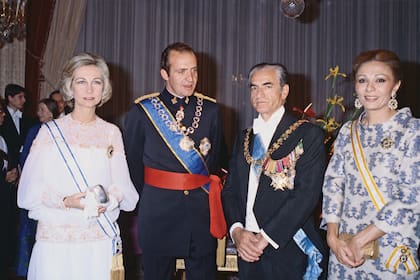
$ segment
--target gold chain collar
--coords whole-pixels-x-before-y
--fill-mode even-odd
[[[243,148],[245,159],[248,164],[261,165],[265,162],[267,158],[271,157],[271,154],[278,149],[289,136],[302,124],[308,121],[306,120],[298,120],[298,121],[291,125],[277,140],[267,151],[265,154],[264,158],[257,160],[253,159],[253,158],[250,153],[249,144],[249,140],[251,132],[251,128],[247,129],[244,141],[244,150]]]
[[[182,124],[182,120],[183,120],[185,115],[184,113],[184,109],[182,106],[176,113],[176,124],[179,130],[185,135],[193,134],[195,130],[199,127],[199,125],[201,118],[203,103],[203,98],[201,97],[197,97],[197,103],[195,113],[194,115],[192,124],[188,128],[186,127]]]

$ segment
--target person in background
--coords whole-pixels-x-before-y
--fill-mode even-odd
[[[18,247],[16,262],[16,275],[22,277],[26,277],[28,269],[30,256],[31,254],[33,245],[35,241],[36,221],[28,217],[28,211],[20,208],[19,215]],[[52,120],[58,118],[59,114],[57,102],[48,98],[38,101],[38,107],[37,114],[39,122],[29,129],[27,136],[25,140],[20,158],[20,165],[22,169],[29,153],[31,145],[37,134],[42,124]]]
[[[60,92],[59,90],[54,90],[56,91],[51,92],[49,96],[49,99],[56,101],[58,107],[59,117],[60,118],[64,116],[68,113],[66,107],[66,103],[63,96]]]
[[[223,204],[231,238],[236,246],[238,254],[239,278],[243,280],[250,279],[324,279],[327,253],[314,218],[314,211],[320,198],[325,162],[324,134],[320,128],[304,120],[298,120],[286,112],[284,105],[290,92],[286,67],[280,64],[261,63],[252,67],[249,73],[250,101],[259,116],[253,122],[253,126],[243,131],[236,141],[229,167],[229,172],[225,186],[222,192]]]
[[[19,207],[29,210],[29,217],[37,221],[36,241],[31,256],[28,272],[28,280],[36,279],[51,280],[110,279],[110,272],[115,264],[112,260],[117,257],[120,250],[119,230],[116,221],[121,210],[132,211],[135,207],[138,200],[138,195],[131,181],[126,161],[121,133],[116,126],[105,121],[96,115],[96,109],[110,99],[112,90],[109,75],[109,69],[103,58],[93,54],[82,53],[71,58],[66,64],[62,74],[61,89],[68,99],[74,99],[75,109],[69,114],[52,122],[44,124],[39,131],[33,143],[23,169],[18,190],[18,203]]]
[[[357,95],[355,106],[364,109],[358,120],[344,124],[335,142],[334,153],[326,171],[323,189],[323,223],[327,225],[327,241],[330,248],[329,279],[420,279],[419,262],[417,250],[420,240],[420,120],[413,117],[409,108],[397,109],[397,94],[402,82],[402,72],[400,60],[396,54],[388,50],[377,49],[363,52],[356,57],[352,66],[355,90]]]
[[[1,130],[7,143],[8,142],[11,165],[18,166],[20,155],[25,138],[29,129],[34,123],[34,121],[23,113],[23,111],[26,101],[26,89],[16,84],[8,84],[5,89],[5,96],[7,108],[4,122]]]
[[[131,177],[141,197],[138,212],[138,236],[140,246],[143,252],[144,270],[144,280],[158,280],[172,279],[176,258],[184,258],[185,262],[187,279],[194,280],[216,279],[216,237],[221,238],[225,233],[224,218],[210,220],[210,211],[217,210],[222,214],[220,194],[214,193],[214,197],[219,199],[220,208],[209,208],[209,196],[220,188],[214,175],[218,171],[219,151],[222,136],[219,108],[215,100],[195,91],[198,79],[197,57],[193,49],[184,43],[179,42],[168,45],[162,53],[160,74],[165,83],[165,87],[162,92],[150,94],[138,98],[126,116],[123,134]],[[216,221],[221,221],[221,227],[215,226]]]
[[[0,279],[7,279],[11,251],[7,250],[7,243],[14,239],[14,231],[8,230],[8,226],[12,224],[11,220],[14,214],[13,210],[15,202],[12,199],[10,190],[15,188],[14,184],[18,177],[18,173],[17,168],[9,168],[9,162],[8,147],[0,129],[0,219],[5,226],[0,231],[0,240],[3,240],[4,246],[2,250],[0,250]],[[6,115],[4,101],[0,99],[0,127],[2,126]]]
[[[60,117],[59,107],[58,103],[54,100],[49,98],[43,98],[38,103],[37,115],[39,122],[33,126],[29,129],[23,146],[22,151],[19,162],[20,166],[23,168],[25,162],[30,150],[31,145],[43,123],[47,122]]]
[[[0,128],[1,133],[8,146],[8,168],[12,170],[16,169],[19,173],[19,160],[25,138],[28,130],[35,122],[23,112],[26,101],[26,96],[27,90],[22,86],[15,84],[8,84],[5,88],[5,100],[6,104],[4,120],[3,124]],[[10,216],[8,225],[2,230],[11,232],[9,234],[10,238],[4,244],[4,250],[8,252],[9,260],[7,261],[9,267],[13,267],[15,264],[15,260],[17,245],[18,219],[18,208],[16,204],[17,180],[12,184],[16,187],[12,188],[8,188],[9,194],[6,196],[12,201],[8,204],[11,208],[9,211]]]

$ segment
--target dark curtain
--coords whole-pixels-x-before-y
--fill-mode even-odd
[[[36,105],[39,98],[39,93],[40,85],[39,81],[43,79],[40,69],[42,64],[42,59],[45,49],[48,37],[48,34],[54,10],[55,0],[43,0],[39,1],[28,1],[27,14],[26,18],[27,22],[26,53],[25,80],[25,86],[29,91],[27,98],[27,108],[30,115],[34,116],[36,112]]]
[[[188,0],[90,0],[87,4],[86,19],[80,35],[77,51],[89,51],[101,54],[110,64],[114,90],[113,99],[99,112],[107,119],[121,124],[128,107],[136,97],[154,91],[160,91],[163,86],[159,73],[160,53],[167,44],[177,41],[183,41],[191,45],[199,54],[200,79],[198,90],[217,99],[222,107],[224,129],[229,146],[233,144],[234,137],[240,129],[250,125],[255,114],[250,105],[246,78],[249,67],[260,62],[280,62],[287,66],[292,75],[290,83],[291,91],[286,105],[289,109],[296,107],[303,108],[312,101],[315,113],[324,113],[331,83],[324,80],[329,68],[339,64],[340,72],[350,73],[352,60],[360,51],[377,48],[386,48],[396,52],[404,63],[404,82],[398,96],[400,107],[409,106],[416,116],[420,116],[420,99],[415,96],[420,90],[418,79],[420,75],[420,0],[306,0],[305,12],[299,19],[290,19],[282,15],[278,0],[210,0],[206,1]],[[339,79],[336,92],[344,97],[344,104],[349,115],[353,106],[353,88],[348,79]]]

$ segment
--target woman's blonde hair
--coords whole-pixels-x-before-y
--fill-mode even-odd
[[[98,55],[90,53],[80,53],[69,60],[64,67],[60,83],[61,92],[63,92],[66,100],[70,100],[73,99],[73,94],[71,88],[71,84],[74,77],[74,73],[79,67],[93,65],[98,67],[101,73],[104,84],[101,101],[98,105],[99,108],[110,99],[112,95],[112,87],[111,82],[109,76],[109,70],[107,65],[104,59]]]

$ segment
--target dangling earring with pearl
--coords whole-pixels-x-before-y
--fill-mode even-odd
[[[358,97],[357,96],[354,102],[354,105],[356,109],[359,109],[363,107],[361,106],[363,106]]]
[[[393,92],[391,95],[391,98],[388,103],[388,107],[392,110],[396,110],[398,106],[398,101],[396,99],[396,93]]]

